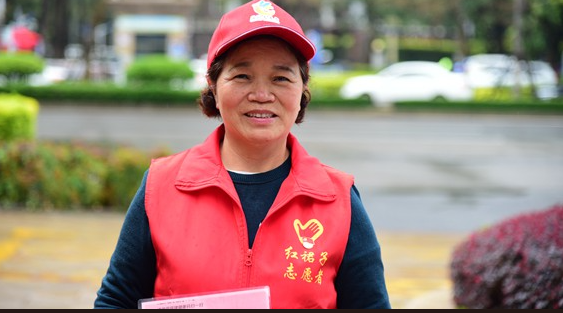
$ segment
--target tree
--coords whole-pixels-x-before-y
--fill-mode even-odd
[[[69,44],[70,16],[69,7],[69,0],[50,0],[48,1],[42,1],[42,8],[40,22],[41,29],[44,31],[44,36],[50,44],[46,52],[49,57],[56,58],[64,58],[66,46]]]
[[[13,19],[16,10],[20,10],[24,13],[36,19],[38,27],[37,31],[43,36],[46,46],[45,56],[51,58],[65,58],[65,48],[70,44],[75,43],[82,45],[87,52],[92,45],[93,28],[98,24],[108,18],[104,0],[82,0],[78,1],[64,0],[50,0],[46,1],[38,0],[7,0],[7,20]]]
[[[74,13],[78,16],[79,29],[77,39],[78,37],[78,44],[83,47],[84,55],[83,57],[86,63],[89,64],[92,56],[91,55],[92,49],[94,45],[94,31],[95,27],[103,22],[107,17],[105,1],[93,0],[82,0],[82,6],[76,6],[77,0],[72,2],[76,4],[71,8],[78,12]],[[87,70],[85,75],[85,79],[90,79],[91,77],[90,67],[86,67]]]
[[[471,51],[469,44],[469,34],[467,34],[466,21],[467,23],[467,16],[465,11],[463,7],[463,0],[453,0],[452,4],[453,6],[453,14],[452,14],[455,18],[456,34],[456,38],[458,42],[458,58],[462,59],[470,55]]]
[[[28,16],[37,20],[37,32],[42,35],[45,45],[45,57],[60,58],[64,57],[64,50],[69,41],[68,35],[70,27],[68,6],[71,1],[65,0],[51,0],[47,1],[35,0],[7,0],[7,21],[14,20],[16,12],[20,12]],[[80,1],[73,1],[78,3]]]
[[[367,56],[370,52],[370,42],[374,39],[384,36],[391,20],[404,30],[421,29],[442,30],[448,39],[456,39],[460,56],[470,55],[475,47],[473,42],[481,42],[484,48],[480,50],[490,53],[512,54],[514,50],[514,35],[518,32],[514,26],[514,4],[516,0],[350,0],[346,1],[332,0],[274,0],[301,21],[305,30],[316,28],[326,33],[325,39],[337,57],[344,60],[355,59],[362,53]],[[65,48],[72,43],[82,44],[87,52],[92,43],[92,29],[111,17],[106,8],[106,0],[6,0],[6,22],[10,22],[16,8],[37,18],[40,32],[46,42],[46,56],[52,58],[64,57]],[[532,0],[523,7],[522,36],[523,55],[529,59],[545,59],[555,67],[560,65],[563,48],[563,0]],[[357,9],[361,7],[366,8],[363,17],[367,23],[357,21]],[[321,15],[329,11],[328,18]],[[223,2],[226,0],[210,0]]]
[[[530,2],[530,14],[526,20],[528,26],[526,31],[527,37],[526,46],[528,54],[535,58],[539,58],[544,59],[555,67],[560,69],[563,50],[563,0],[535,0]]]
[[[0,0],[0,34],[2,34],[4,27],[5,20],[6,6],[6,0]]]

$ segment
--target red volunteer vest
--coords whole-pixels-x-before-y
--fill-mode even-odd
[[[353,182],[353,177],[323,165],[316,159],[308,155],[293,135],[289,136],[288,144],[292,152],[292,171],[283,184],[273,205],[257,233],[253,249],[249,248],[245,217],[234,185],[228,173],[221,163],[220,144],[224,136],[224,128],[220,127],[201,145],[170,157],[154,160],[150,169],[146,189],[145,205],[157,259],[157,276],[155,284],[155,297],[176,296],[262,286],[270,286],[272,308],[336,308],[336,295],[334,282],[346,248],[351,221],[350,192]]]

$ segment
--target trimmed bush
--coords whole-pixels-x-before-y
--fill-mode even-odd
[[[0,53],[0,76],[6,77],[8,83],[26,82],[31,75],[41,73],[45,66],[44,60],[40,57],[32,53],[26,52],[18,52],[16,53]]]
[[[454,249],[451,265],[451,276],[454,286],[454,301],[460,307],[472,309],[563,309],[563,205],[559,205],[545,211],[521,215],[505,221],[485,230],[474,233],[469,239]]]
[[[35,99],[15,94],[0,94],[0,141],[10,141],[22,139],[31,139],[35,138],[37,117],[39,110],[39,104]]]
[[[139,85],[148,85],[152,84],[163,85],[168,85],[173,84],[175,80],[183,81],[193,78],[195,75],[193,71],[187,62],[174,60],[164,55],[151,55],[138,58],[127,70],[127,78],[128,84]]]

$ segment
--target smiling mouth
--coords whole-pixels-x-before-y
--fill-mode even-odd
[[[250,113],[246,114],[247,117],[261,119],[271,119],[276,117],[276,115],[274,114],[269,114],[261,113],[263,114],[257,113]]]

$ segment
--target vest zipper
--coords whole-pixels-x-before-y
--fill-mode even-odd
[[[251,268],[253,264],[252,258],[253,254],[253,253],[252,249],[249,249],[246,254],[245,263],[246,269],[247,267],[246,274],[246,286],[250,286]]]

